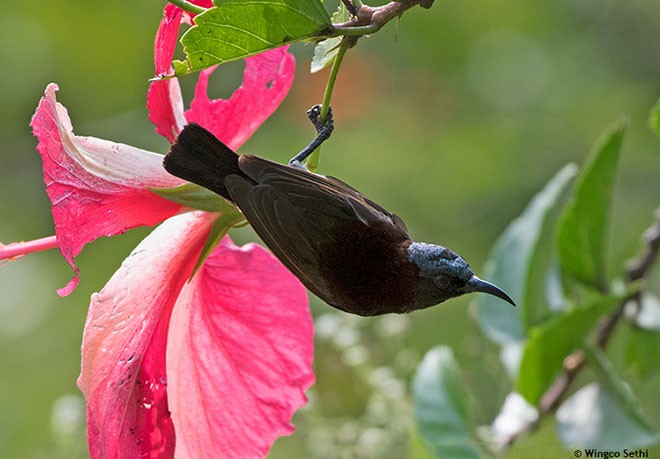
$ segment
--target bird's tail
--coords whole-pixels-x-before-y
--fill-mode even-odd
[[[238,155],[207,130],[196,124],[188,124],[183,129],[163,161],[164,168],[171,174],[188,181],[199,185],[210,190],[231,201],[228,191],[223,183],[226,176],[234,174],[245,177],[238,165]]]

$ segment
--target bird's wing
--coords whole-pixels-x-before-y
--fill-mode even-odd
[[[287,196],[271,185],[254,185],[237,175],[226,177],[225,183],[234,201],[239,207],[258,235],[278,259],[315,294],[331,304],[338,304],[322,273],[320,264],[322,249],[320,241],[329,241],[332,237],[317,219],[311,218],[291,203]]]
[[[244,154],[239,162],[241,168],[256,184],[236,175],[227,177],[225,182],[233,201],[237,204],[259,236],[278,258],[313,292],[327,302],[341,308],[328,285],[322,271],[324,252],[342,237],[336,233],[351,222],[361,221],[365,228],[374,223],[387,223],[393,234],[401,238],[407,238],[407,232],[401,220],[341,181],[321,176]]]
[[[335,218],[357,218],[367,224],[378,221],[392,225],[407,235],[407,229],[400,218],[369,199],[346,183],[334,177],[319,175],[295,168],[276,163],[250,155],[243,155],[239,161],[240,168],[244,172],[258,184],[271,185],[287,196],[295,206],[304,210],[315,212],[321,206],[326,205],[323,213],[329,213]]]
[[[359,202],[361,202],[366,205],[367,213],[370,215],[378,214],[377,219],[384,219],[396,227],[402,233],[408,234],[407,228],[403,220],[398,215],[391,213],[366,197],[346,183],[339,179],[331,176],[318,176],[314,174],[310,174],[317,177],[321,177],[334,185],[335,189],[339,190],[343,190],[348,193]]]

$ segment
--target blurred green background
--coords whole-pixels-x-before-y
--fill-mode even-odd
[[[342,178],[385,207],[403,217],[415,239],[447,245],[465,257],[479,273],[493,241],[551,176],[567,162],[582,163],[600,133],[623,114],[630,118],[618,181],[611,248],[613,273],[638,250],[640,233],[651,223],[653,210],[660,202],[660,141],[646,127],[648,112],[660,95],[660,2],[650,0],[454,1],[438,0],[431,10],[415,9],[348,52],[333,100],[337,129],[323,150],[320,172]],[[0,20],[0,135],[4,143],[0,151],[0,241],[6,243],[52,235],[53,227],[38,156],[28,122],[48,82],[60,84],[59,100],[69,109],[75,132],[165,152],[169,144],[155,133],[145,110],[146,81],[153,75],[153,41],[164,1],[90,1],[64,0],[57,2],[4,0]],[[397,458],[412,455],[416,445],[409,441],[412,419],[408,382],[425,352],[436,344],[450,345],[461,365],[478,424],[491,423],[510,388],[495,348],[481,336],[470,316],[469,297],[409,315],[367,319],[345,316],[314,300],[312,306],[317,319],[316,384],[309,392],[311,403],[294,417],[297,432],[277,441],[269,457],[364,458]],[[130,251],[151,229],[141,228],[111,239],[103,238],[86,247],[77,260],[82,274],[78,289],[66,299],[54,293],[71,279],[71,270],[57,252],[37,254],[0,266],[0,458],[85,458],[84,406],[76,386],[81,336],[90,294],[100,289]],[[327,73],[308,74],[312,46],[294,46],[298,64],[293,90],[278,112],[241,149],[285,162],[314,135],[303,111],[321,99]],[[563,457],[551,420],[542,424],[539,433],[521,440],[507,457]],[[215,73],[211,96],[228,96],[240,80],[241,64],[232,64]],[[660,424],[659,377],[634,388],[652,418]],[[239,243],[255,238],[248,228],[232,234]],[[195,76],[182,80],[188,102]]]

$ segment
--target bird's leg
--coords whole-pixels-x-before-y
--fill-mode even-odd
[[[317,104],[307,111],[307,116],[316,128],[317,134],[311,143],[289,161],[289,165],[295,167],[307,170],[307,169],[303,162],[310,155],[326,140],[329,138],[334,128],[334,124],[331,106],[329,108],[326,120],[321,120],[320,116],[321,110],[321,106]]]

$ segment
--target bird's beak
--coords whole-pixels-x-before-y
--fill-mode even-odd
[[[514,302],[505,292],[495,285],[486,281],[482,280],[476,276],[474,274],[471,279],[468,281],[468,285],[472,288],[472,291],[477,292],[481,292],[496,296],[506,301],[515,307],[516,306]]]

